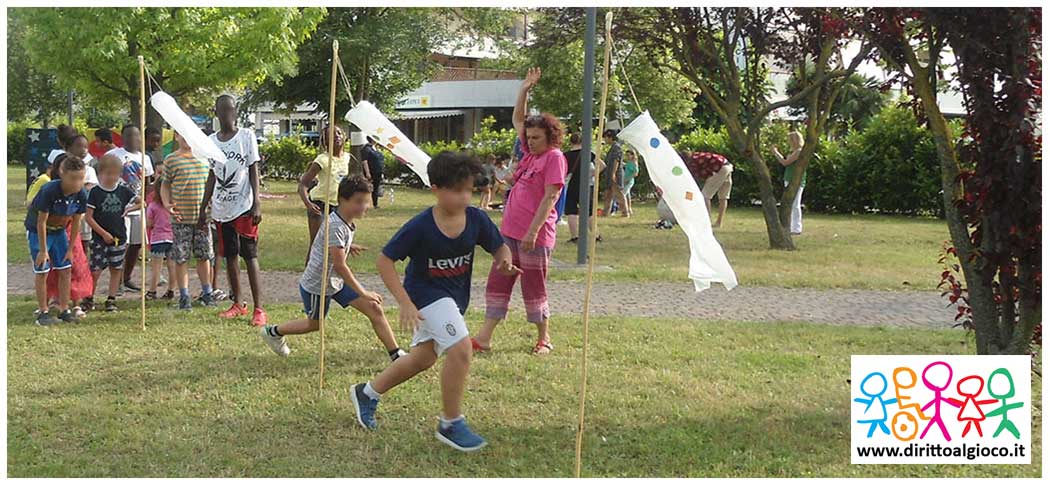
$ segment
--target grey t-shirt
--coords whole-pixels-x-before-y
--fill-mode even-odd
[[[308,263],[299,281],[302,288],[313,294],[319,295],[321,291],[321,286],[324,252],[324,235],[319,231],[312,242]],[[329,247],[340,247],[347,250],[352,242],[355,229],[355,225],[349,224],[339,215],[337,211],[332,211],[329,216]],[[327,292],[329,296],[341,289],[344,283],[341,277],[332,270],[334,263],[330,254],[328,267],[329,284]]]

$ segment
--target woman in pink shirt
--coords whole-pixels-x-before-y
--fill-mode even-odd
[[[562,142],[563,130],[559,119],[547,113],[525,117],[528,94],[542,76],[539,68],[531,68],[521,86],[513,114],[513,123],[519,137],[524,154],[513,175],[513,185],[506,202],[501,228],[501,233],[511,251],[514,265],[522,269],[522,291],[527,320],[538,326],[538,340],[533,349],[533,354],[547,354],[553,349],[549,333],[549,309],[546,287],[549,259],[555,243],[557,215],[556,204],[566,179],[567,161],[559,148]],[[486,290],[486,316],[484,325],[473,344],[476,351],[489,351],[494,329],[507,315],[511,293],[517,277],[504,275],[494,267],[489,274]]]

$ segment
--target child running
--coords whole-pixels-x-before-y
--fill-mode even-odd
[[[122,282],[123,270],[128,241],[125,217],[129,211],[137,210],[139,205],[137,202],[129,208],[129,204],[138,198],[128,185],[120,184],[121,175],[124,167],[123,161],[114,154],[106,154],[100,159],[98,167],[99,184],[92,188],[88,197],[86,216],[89,225],[93,231],[90,265],[94,284],[96,285],[104,269],[109,268],[109,286],[105,308],[106,312],[117,312],[116,296]]]
[[[399,348],[383,310],[381,294],[365,290],[346,263],[346,258],[356,230],[355,220],[363,216],[369,207],[372,188],[370,182],[361,175],[353,175],[342,180],[338,186],[338,205],[329,215],[329,247],[328,270],[329,282],[323,307],[326,317],[333,299],[344,308],[351,306],[369,318],[375,333],[386,348],[391,361],[407,354]],[[310,333],[319,330],[321,311],[322,272],[324,263],[324,234],[318,234],[312,242],[306,268],[299,281],[300,291],[306,317],[276,326],[267,326],[262,329],[261,336],[274,352],[281,356],[287,356],[290,352],[284,336]]]
[[[516,275],[521,271],[511,264],[511,252],[504,243],[498,228],[482,209],[471,206],[474,179],[482,171],[478,160],[464,153],[440,152],[429,164],[427,171],[437,203],[409,220],[384,247],[376,263],[380,276],[400,305],[400,321],[403,331],[414,330],[411,353],[393,363],[369,382],[354,385],[350,392],[359,423],[370,430],[377,427],[375,413],[381,395],[432,366],[442,354],[447,354],[441,374],[442,412],[436,432],[438,440],[460,451],[474,451],[486,445],[486,441],[469,428],[461,408],[472,351],[464,316],[468,306],[475,246],[479,245],[494,256],[494,268],[507,275]],[[403,284],[399,281],[394,262],[409,258]]]
[[[72,259],[72,249],[66,227],[71,221],[74,228],[78,227],[87,208],[87,195],[83,188],[85,176],[84,161],[78,157],[68,156],[63,159],[60,178],[43,185],[31,203],[24,223],[27,233],[28,246],[34,266],[34,284],[38,305],[34,317],[37,324],[44,326],[55,324],[61,321],[76,323],[80,319],[69,309]],[[58,320],[50,315],[47,299],[46,277],[53,270],[58,272],[59,280],[58,306],[60,313]]]

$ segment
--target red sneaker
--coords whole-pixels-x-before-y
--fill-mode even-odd
[[[253,313],[252,320],[252,325],[258,327],[264,327],[267,323],[267,316],[265,312],[262,308],[255,308]]]
[[[228,310],[218,313],[219,317],[229,319],[247,315],[248,311],[245,305],[241,303],[234,302]]]

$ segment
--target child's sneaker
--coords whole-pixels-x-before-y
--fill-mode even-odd
[[[141,288],[130,280],[125,280],[122,285],[126,292],[137,292],[141,291]]]
[[[214,292],[207,294],[202,293],[198,298],[197,301],[201,306],[208,307],[215,306],[216,304],[215,295],[214,297]]]
[[[79,319],[83,319],[87,314],[80,306],[76,306],[72,308],[73,314]]]
[[[467,424],[465,417],[461,417],[450,422],[447,427],[442,426],[439,418],[439,424],[435,435],[438,440],[460,451],[468,452],[475,451],[485,446],[487,443],[483,438],[472,431]]]
[[[145,299],[150,301],[157,300],[157,295],[156,291],[147,291],[145,297]]]
[[[253,326],[260,327],[266,326],[267,322],[267,315],[263,309],[256,307],[253,312],[252,320],[251,321]]]
[[[94,305],[93,296],[89,296],[82,299],[80,307],[85,312],[90,312],[94,309]]]
[[[67,308],[67,309],[61,312],[59,316],[60,320],[67,323],[79,323],[80,319],[76,316],[72,310]]]
[[[170,289],[164,293],[160,298],[164,300],[173,300],[175,296],[175,294],[173,290]]]
[[[226,300],[229,295],[233,295],[227,293],[220,289],[214,289],[211,295],[214,301],[217,302],[224,300]]]
[[[358,421],[365,428],[373,430],[377,428],[377,423],[375,419],[375,414],[379,400],[370,398],[364,391],[365,383],[360,383],[351,387],[351,398],[354,405]]]
[[[35,323],[40,326],[48,326],[57,324],[61,321],[51,315],[50,312],[41,312],[39,309],[34,312]]]
[[[288,347],[284,336],[277,336],[271,335],[269,326],[263,328],[260,334],[269,347],[277,354],[283,357],[287,357],[290,353],[290,348]]]
[[[108,297],[105,303],[105,312],[115,312],[119,310],[117,306],[115,297]]]
[[[234,302],[228,310],[218,313],[219,317],[229,319],[247,315],[248,311],[246,305],[242,303]]]
[[[177,306],[178,310],[185,311],[192,311],[192,305],[189,296],[186,296],[180,296]]]

